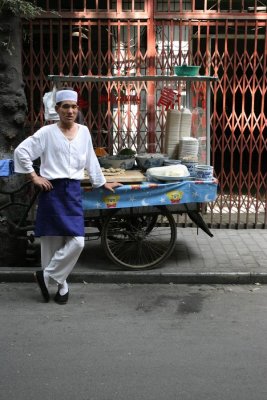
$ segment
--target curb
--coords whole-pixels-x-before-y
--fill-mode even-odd
[[[258,283],[263,284],[267,284],[267,273],[235,272],[230,273],[220,272],[187,273],[147,273],[144,271],[121,271],[111,272],[107,271],[103,272],[84,272],[74,271],[69,277],[69,282],[76,283],[115,283],[119,284],[123,283],[134,284],[253,284]],[[0,271],[0,283],[15,282],[34,282],[33,271],[25,270],[17,271]]]

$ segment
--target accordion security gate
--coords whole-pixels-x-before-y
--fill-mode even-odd
[[[179,17],[179,8],[173,14],[173,2],[157,2],[157,7],[152,8],[152,2],[126,3],[141,9],[113,13],[112,1],[109,12],[101,13],[99,9],[75,13],[75,9],[64,11],[62,19],[48,14],[37,20],[23,22],[23,71],[29,105],[29,114],[26,128],[29,135],[44,124],[42,96],[52,88],[47,75],[165,75],[172,74],[174,66],[186,62],[201,66],[200,73],[207,75],[218,75],[218,80],[212,84],[211,115],[211,159],[219,184],[218,199],[203,211],[206,222],[213,227],[241,228],[245,227],[266,228],[267,216],[266,204],[267,194],[267,106],[266,102],[267,72],[267,13],[250,14],[244,10],[231,17],[225,13],[210,14],[207,9],[204,22],[193,2],[191,11],[181,12],[183,18],[174,19],[174,14]],[[114,83],[77,83],[74,88],[79,92],[80,106],[92,134],[95,146],[102,146],[115,153],[123,147],[130,147],[138,151],[163,151],[166,114],[165,107],[158,104],[163,86],[150,82]],[[205,108],[205,89],[193,86],[191,105],[199,112]],[[176,102],[183,101],[183,87],[172,87],[180,94]],[[186,224],[190,222],[180,217],[177,223]],[[161,12],[160,5],[166,11],[169,6],[169,12]]]

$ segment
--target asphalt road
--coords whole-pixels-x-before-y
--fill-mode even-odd
[[[65,306],[56,305],[53,301],[48,304],[42,303],[38,288],[32,283],[2,283],[0,287],[0,347],[1,378],[0,395],[1,400],[174,400],[267,400],[267,286],[219,286],[72,284],[69,303]]]

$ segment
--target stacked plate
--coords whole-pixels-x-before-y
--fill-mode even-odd
[[[169,157],[173,159],[177,158],[178,153],[179,137],[180,133],[181,113],[179,110],[168,110],[167,112],[166,121],[165,142],[165,152]]]
[[[198,157],[199,143],[197,139],[196,138],[188,137],[184,137],[180,139],[179,146],[179,157],[177,157],[181,160],[193,161],[197,161]]]
[[[187,137],[191,136],[192,115],[191,111],[189,109],[185,108],[184,107],[181,111],[180,126],[179,131],[179,135],[180,139],[183,137]]]

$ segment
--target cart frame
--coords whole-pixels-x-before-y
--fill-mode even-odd
[[[180,204],[163,206],[118,208],[111,210],[86,210],[84,216],[86,232],[85,236],[89,239],[100,238],[103,247],[108,257],[120,267],[134,269],[144,269],[153,268],[164,262],[171,254],[175,246],[177,230],[173,215],[187,213],[191,220],[211,237],[213,236],[200,213],[200,203],[193,202]],[[33,243],[34,219],[29,220],[29,215],[33,211],[39,191],[35,188],[30,189],[31,196],[24,202],[16,200],[16,196],[29,185],[34,185],[29,180],[17,189],[10,191],[0,191],[0,194],[8,196],[8,201],[0,206],[0,224],[6,226],[7,235],[14,239],[21,237]],[[122,82],[137,81],[163,82],[178,81],[186,81],[186,99],[188,107],[190,100],[190,81],[206,82],[206,120],[210,122],[210,81],[216,81],[218,77],[200,76],[189,77],[167,76],[70,76],[49,75],[48,79],[55,85],[60,82],[111,82],[118,81]],[[22,207],[22,214],[14,220],[4,214],[12,207]],[[207,150],[206,163],[210,164],[210,127],[208,122],[206,128]],[[87,232],[90,227],[98,228],[96,232]]]
[[[149,269],[154,268],[163,263],[170,255],[175,247],[177,232],[176,224],[173,215],[186,212],[193,222],[211,237],[213,236],[200,214],[200,203],[187,203],[172,205],[163,205],[93,210],[84,210],[85,236],[88,240],[100,239],[104,250],[110,260],[123,268],[130,269]],[[9,191],[0,191],[1,196],[7,196],[7,201],[0,206],[0,225],[6,228],[5,235],[15,242],[23,239],[24,247],[35,241],[34,230],[35,207],[39,191],[31,181],[27,181],[17,188]],[[19,207],[21,212],[15,214],[15,219],[11,219],[9,209]],[[26,188],[29,195],[25,197],[25,201],[17,200]],[[97,228],[93,231],[89,228]],[[21,258],[21,262],[26,261]]]

